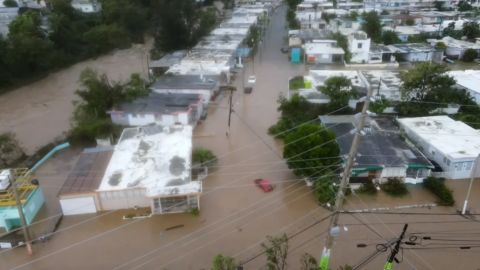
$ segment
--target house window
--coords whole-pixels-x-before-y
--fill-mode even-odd
[[[462,165],[462,163],[455,163],[454,166],[456,171],[461,171]]]
[[[362,43],[358,43],[357,48],[360,49],[362,48]]]
[[[470,162],[464,162],[464,170],[467,171],[471,170],[472,169],[473,161],[468,161]]]
[[[450,166],[451,161],[448,159],[447,160],[447,165]]]

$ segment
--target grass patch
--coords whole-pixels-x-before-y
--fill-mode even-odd
[[[423,186],[437,196],[439,200],[438,204],[445,206],[453,206],[455,203],[452,192],[445,184],[445,179],[443,178],[427,177],[423,182]]]
[[[296,90],[304,88],[306,88],[306,85],[303,76],[297,76],[293,78],[289,81],[289,89],[292,90]]]

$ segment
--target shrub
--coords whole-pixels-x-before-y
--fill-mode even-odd
[[[206,166],[210,168],[215,165],[218,161],[217,157],[209,150],[204,148],[197,148],[193,150],[192,157],[193,163],[196,163],[201,165],[202,166]]]
[[[407,194],[408,194],[408,190],[406,187],[405,183],[403,182],[399,179],[395,178],[390,178],[386,183],[382,184],[381,185],[381,189],[385,191],[387,193],[393,196],[403,196]]]
[[[200,215],[199,209],[197,208],[193,208],[189,210],[190,214],[196,217]]]
[[[377,190],[373,182],[372,181],[368,181],[360,187],[357,191],[357,192],[362,193],[373,195],[377,193]]]
[[[452,191],[447,187],[446,186],[444,182],[446,180],[443,178],[439,178],[429,177],[423,181],[423,186],[434,194],[438,197],[440,201],[438,203],[445,206],[450,206],[454,205],[455,202],[453,198]]]
[[[471,62],[475,59],[477,58],[478,54],[476,50],[474,49],[467,49],[464,53],[462,57],[462,61],[467,62]]]

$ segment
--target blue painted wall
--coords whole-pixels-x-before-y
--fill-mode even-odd
[[[41,188],[37,188],[30,194],[26,202],[23,207],[24,213],[28,224],[31,224],[34,219],[43,205],[45,201],[42,189]],[[17,208],[13,206],[7,207],[0,207],[0,227],[4,228],[8,231],[12,229],[14,226],[18,226],[21,224]]]

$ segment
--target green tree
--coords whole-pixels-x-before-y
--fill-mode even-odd
[[[471,21],[473,22],[465,22],[462,29],[463,35],[467,37],[469,39],[473,39],[479,37],[480,37],[480,30],[479,25],[477,22]]]
[[[353,10],[355,11],[351,11],[349,15],[350,19],[355,20],[357,20],[359,15],[357,11]]]
[[[283,156],[287,161],[288,166],[297,176],[304,177],[309,177],[315,174],[320,169],[327,166],[333,170],[336,168],[333,165],[338,163],[339,148],[335,141],[335,134],[330,130],[320,125],[314,124],[304,124],[288,134],[284,139],[285,146],[283,152]]]
[[[10,73],[10,69],[7,62],[7,58],[9,54],[8,48],[8,44],[6,40],[4,40],[2,35],[0,35],[0,87],[7,85],[11,82],[12,76]]]
[[[436,49],[439,50],[446,50],[447,47],[445,43],[443,42],[437,42],[435,46]]]
[[[387,182],[380,185],[382,190],[389,194],[393,196],[403,196],[409,193],[405,183],[399,179],[393,178],[391,178],[387,180]]]
[[[300,27],[300,23],[297,19],[295,14],[295,10],[291,9],[288,9],[286,15],[287,20],[289,29],[299,29]]]
[[[434,1],[434,5],[436,10],[439,11],[444,11],[445,7],[444,9],[444,2],[442,1]]]
[[[329,78],[325,81],[323,86],[319,87],[319,91],[329,96],[330,98],[330,103],[333,104],[335,108],[339,108],[343,107],[347,105],[349,100],[354,94],[351,81],[344,76],[334,76]]]
[[[115,48],[126,48],[131,44],[129,36],[124,29],[115,24],[108,25],[102,24],[92,28],[88,31],[84,33],[83,39],[89,44],[89,50],[91,55],[98,55],[109,51]]]
[[[442,205],[449,206],[453,206],[455,203],[452,192],[445,184],[445,179],[443,178],[439,178],[429,177],[425,179],[424,180],[422,184],[425,188],[429,190],[439,198],[441,206]]]
[[[287,269],[287,259],[289,246],[288,242],[288,238],[286,234],[281,235],[283,236],[277,237],[267,236],[267,242],[260,244],[265,252],[267,259],[266,266],[268,270],[283,270]]]
[[[51,63],[53,59],[53,44],[47,38],[43,29],[41,29],[41,21],[39,13],[28,11],[16,17],[15,20],[10,23],[9,28],[8,40],[9,48],[9,54],[7,57],[7,61],[12,73],[20,77],[27,77],[38,72],[43,72],[51,67]]]
[[[410,17],[406,19],[405,24],[408,26],[413,26],[415,23],[414,19],[411,17]]]
[[[421,63],[408,71],[401,73],[401,78],[403,83],[401,88],[402,96],[405,100],[411,100],[422,101],[426,99],[429,94],[433,91],[451,87],[455,84],[455,80],[449,76],[445,75],[445,72],[449,70],[445,65],[441,65],[432,63]]]
[[[393,31],[387,30],[389,31],[384,31],[382,34],[382,40],[385,45],[388,45],[401,43],[401,41],[396,33]]]
[[[4,0],[3,3],[4,6],[7,7],[18,7],[18,5],[16,1],[14,0]]]
[[[449,36],[456,39],[460,39],[462,36],[463,35],[463,31],[461,31],[455,30],[455,22],[451,22],[443,31],[443,36]]]
[[[102,5],[102,10],[103,22],[106,24],[117,24],[128,32],[132,40],[139,42],[143,42],[143,35],[149,24],[148,19],[148,13],[146,7],[141,4],[141,1],[129,0],[103,0]]]
[[[473,62],[478,56],[477,50],[469,48],[470,49],[465,50],[465,51],[462,57],[462,61],[467,62]]]
[[[465,11],[469,11],[473,9],[473,8],[469,2],[463,0],[458,3],[458,11],[462,11],[461,12]]]
[[[236,268],[236,266],[234,258],[227,256],[223,256],[222,254],[218,254],[218,255],[214,257],[212,268],[212,270],[235,270]]]
[[[364,24],[363,22],[362,28],[373,41],[378,43],[381,42],[382,28],[378,14],[374,11],[369,11],[371,12],[365,13],[363,14]]]
[[[207,166],[210,168],[215,165],[218,161],[217,157],[209,150],[204,148],[196,148],[195,150],[194,148],[192,155],[192,159],[193,163],[199,164],[201,166]]]
[[[347,37],[340,33],[341,32],[336,32],[331,35],[331,38],[337,41],[337,45],[344,50],[345,53],[344,58],[347,63],[350,62],[351,57],[351,53],[349,50],[348,41]]]
[[[325,205],[328,203],[333,206],[336,194],[338,190],[338,186],[334,184],[338,182],[338,180],[335,174],[331,171],[326,171],[326,173],[321,176],[314,179],[314,193],[317,200],[321,205]]]

